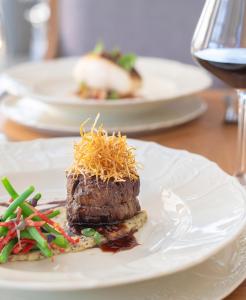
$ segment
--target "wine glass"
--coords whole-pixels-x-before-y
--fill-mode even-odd
[[[235,175],[242,184],[246,186],[246,0],[207,0],[205,4],[193,37],[191,47],[191,52],[195,60],[203,67],[212,73],[217,77],[237,90],[239,101],[238,141],[237,165]]]

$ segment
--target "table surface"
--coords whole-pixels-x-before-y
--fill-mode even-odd
[[[227,125],[223,123],[224,111],[224,103],[222,99],[228,91],[209,90],[200,94],[208,104],[208,109],[206,113],[198,119],[181,126],[176,127],[171,129],[142,135],[135,136],[139,139],[150,141],[154,141],[166,146],[180,149],[184,149],[192,152],[200,154],[216,162],[223,169],[228,173],[233,174],[235,165],[236,151],[236,139],[237,125]],[[45,138],[50,136],[40,134],[23,127],[3,118],[3,116],[0,116],[0,129],[6,134],[9,139],[18,141],[25,140],[29,140],[42,137]],[[246,299],[246,280],[226,299],[229,300],[241,300]]]

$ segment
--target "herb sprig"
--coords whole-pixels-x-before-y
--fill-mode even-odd
[[[98,245],[101,243],[103,236],[104,235],[102,235],[97,231],[93,228],[85,228],[82,230],[82,234],[87,237],[92,237],[94,240],[97,246]]]
[[[123,68],[128,71],[131,71],[134,67],[136,61],[136,57],[137,58],[135,54],[131,53],[123,55],[117,60],[118,65],[119,65]]]

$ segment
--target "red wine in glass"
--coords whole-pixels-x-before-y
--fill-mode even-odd
[[[246,89],[246,48],[221,48],[209,49],[210,48],[198,51],[193,54],[194,59],[203,67],[229,85],[237,89]]]

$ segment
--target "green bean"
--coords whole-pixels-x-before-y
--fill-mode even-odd
[[[20,238],[32,239],[33,241],[33,239],[29,232],[28,233],[26,229],[25,229],[21,231],[20,234]]]
[[[98,246],[101,242],[103,236],[98,232],[95,229],[91,228],[86,228],[82,230],[82,234],[87,237],[92,237],[95,241]]]
[[[6,220],[15,210],[18,206],[20,206],[22,210],[23,215],[26,217],[32,214],[34,212],[28,204],[24,202],[31,194],[34,190],[34,187],[29,187],[22,195],[18,196],[18,194],[13,187],[9,181],[6,177],[2,179],[2,182],[4,186],[14,201],[12,202],[5,212],[3,216],[3,220]],[[29,234],[37,243],[37,245],[41,252],[47,257],[51,257],[53,254],[51,250],[48,246],[48,245],[47,241],[43,238],[35,227],[29,227],[26,229]],[[42,194],[37,194],[36,196],[38,201],[40,199],[41,195]],[[40,218],[36,217],[36,219],[40,220]]]
[[[20,207],[21,207],[22,210],[25,217],[27,217],[34,213],[34,212],[30,206],[29,204],[25,203],[26,202],[22,203]],[[49,225],[47,224],[46,224],[43,227],[47,232],[52,233],[57,235],[61,234]],[[37,221],[41,221],[42,219],[40,217],[36,216],[35,215],[32,219],[32,220]]]
[[[13,200],[14,200],[19,196],[17,192],[15,190],[12,185],[9,181],[7,177],[3,177],[2,180],[1,179],[3,185],[9,194],[12,199]],[[3,236],[5,236],[7,234],[8,230],[6,227],[0,226],[0,237]],[[16,217],[16,214],[12,214],[7,220],[8,221]]]
[[[35,187],[31,186],[26,190],[11,203],[4,213],[2,217],[3,220],[5,221],[10,215],[14,213],[17,208],[17,207],[21,206],[21,205],[33,192]]]
[[[2,182],[7,191],[14,200],[17,195],[18,198],[18,193],[16,192],[14,188],[6,176],[2,180]],[[27,217],[34,213],[33,209],[31,207],[28,203],[24,202],[20,205],[24,216]],[[43,227],[48,233],[52,233],[59,237],[60,233],[49,225],[47,224],[46,223]],[[35,221],[39,221],[42,219],[37,216],[33,217],[32,219]],[[57,243],[56,239],[54,242],[55,243],[59,246]]]
[[[17,239],[15,239],[11,240],[7,245],[5,245],[0,254],[0,264],[5,263],[8,261],[8,258],[13,248],[17,242]]]
[[[7,219],[8,220],[15,219],[17,217],[17,213],[14,213],[10,215]]]
[[[22,203],[20,207],[21,207],[22,211],[24,216],[27,217],[34,213],[34,212],[30,206],[26,203]],[[58,234],[60,233],[47,224],[46,224],[42,226],[44,227],[43,228],[48,232],[56,234]],[[39,218],[41,217],[35,216],[31,219],[34,221],[40,221],[43,219]]]
[[[54,211],[46,216],[50,219],[55,217],[59,215],[60,213],[60,211],[58,210],[54,210]]]
[[[96,231],[95,229],[91,228],[85,228],[82,230],[82,234],[87,237],[91,237],[95,235]]]
[[[3,185],[13,200],[17,198],[18,196],[18,194],[13,187],[9,181],[7,177],[3,177],[1,180]]]
[[[95,242],[96,242],[97,245],[101,245],[100,244],[102,240],[102,236],[103,237],[100,233],[96,231],[96,232],[93,237]]]
[[[32,198],[37,201],[41,199],[42,195],[41,193],[38,193]]]
[[[3,177],[2,180],[1,179],[3,185],[9,194],[12,199],[15,200],[19,195],[16,191],[14,187],[12,185],[7,177]],[[41,196],[42,197],[41,193],[37,193],[32,199],[36,200],[36,201],[40,200]]]
[[[58,235],[61,233],[59,232],[50,226],[51,225],[46,224],[42,227],[49,233],[50,233]]]
[[[55,235],[55,239],[53,241],[56,245],[60,247],[65,248],[68,246],[69,242],[61,235]],[[22,238],[33,239],[33,238],[30,234],[30,233],[25,230],[23,230],[22,232],[21,230],[20,237]],[[44,235],[46,236],[50,233],[46,233]]]
[[[18,196],[14,189],[6,177],[5,176],[3,183],[8,192],[12,194],[9,194],[14,197],[17,195],[17,197],[10,205],[7,209],[3,216],[3,220],[6,220],[15,210],[19,205],[23,211],[23,215],[26,215],[25,210],[29,210],[29,215],[33,213],[33,210],[28,206],[29,205],[24,203],[24,202],[28,196],[29,197],[34,190],[34,187],[29,187],[22,195]],[[53,255],[52,251],[49,249],[47,241],[43,238],[35,227],[28,227],[27,230],[28,232],[37,243],[37,245],[40,250],[45,256],[50,257]],[[8,190],[6,187],[6,182],[7,184]],[[15,191],[15,196],[14,194]]]
[[[24,215],[27,216],[29,216],[34,213],[34,211],[28,203],[25,202],[20,205],[20,206]]]
[[[48,247],[48,244],[43,238],[36,230],[30,229],[32,228],[36,229],[34,227],[30,227],[25,230],[21,231],[20,236],[21,238],[25,238],[29,239],[34,240],[37,242],[37,246],[40,251],[47,257],[51,257],[52,256],[52,252],[51,251]],[[43,242],[45,241],[45,243]]]
[[[61,235],[56,235],[56,236],[53,242],[54,243],[58,246],[62,248],[67,248],[69,244],[69,242]]]
[[[34,207],[37,206],[38,201],[40,200],[42,196],[41,193],[38,193],[27,202]]]
[[[0,237],[2,237],[6,236],[7,232],[8,232],[8,228],[3,226],[1,226],[0,229]]]
[[[37,246],[42,254],[46,257],[51,257],[53,256],[53,252],[48,247],[44,247],[42,246],[38,243],[37,242]]]
[[[36,240],[36,241],[40,246],[45,247],[47,246],[47,241],[45,241],[45,240],[37,230],[35,227],[27,227],[26,229],[27,231],[34,240]]]
[[[52,249],[49,249],[47,241],[43,238],[35,227],[28,227],[26,230],[37,243],[37,245],[41,252],[47,257],[51,257],[53,254],[51,250]]]
[[[2,180],[2,182],[7,191],[12,198],[15,199],[16,195],[18,198],[18,193],[16,192],[14,188],[6,176]],[[34,213],[33,212],[32,208],[25,202],[23,202],[20,206],[22,210],[26,216],[29,216]],[[46,224],[43,226],[46,231],[51,233],[58,234],[60,233],[47,224]],[[33,220],[35,221],[39,221],[42,220],[38,217],[34,217]]]
[[[7,234],[8,230],[8,228],[3,226],[0,226],[0,237],[5,236]],[[16,213],[13,214],[9,217],[5,220],[7,221],[11,221],[9,220],[16,218]]]
[[[57,235],[60,233],[54,229],[47,224],[45,224],[44,227],[48,233],[49,232]],[[0,237],[5,236],[7,234],[8,230],[6,227],[2,226],[0,226]],[[46,216],[50,219],[55,217],[60,214],[60,211],[58,210],[56,210]],[[5,220],[8,221],[12,219],[16,218],[16,214],[15,213]],[[33,219],[35,221],[40,221],[41,219],[41,218],[34,216]],[[23,205],[22,203],[21,207]],[[34,211],[30,212],[33,213],[33,212]],[[25,215],[28,216],[28,215],[29,214]]]

